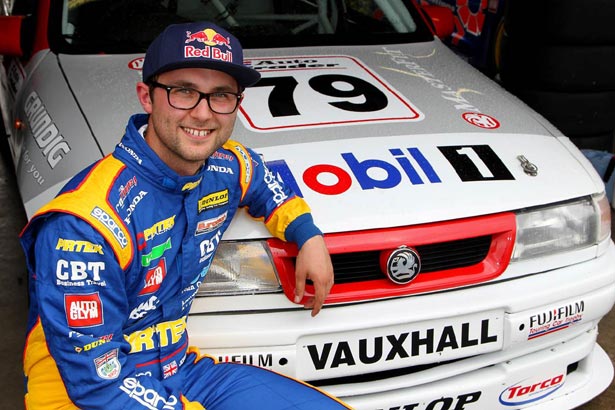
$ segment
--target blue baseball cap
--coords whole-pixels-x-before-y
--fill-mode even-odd
[[[226,73],[235,78],[240,86],[244,88],[254,84],[260,79],[260,73],[244,64],[242,47],[238,39],[222,28],[208,22],[193,22],[182,24],[174,24],[167,27],[149,46],[145,56],[142,73],[143,81],[147,83],[155,75],[171,70],[183,68],[204,68],[218,70]]]

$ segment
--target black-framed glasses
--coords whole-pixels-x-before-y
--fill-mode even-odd
[[[203,93],[192,88],[179,86],[170,86],[153,81],[149,83],[153,87],[165,89],[167,93],[167,97],[169,105],[176,109],[185,110],[190,110],[194,108],[205,98],[211,111],[218,114],[232,114],[237,108],[242,96],[241,94],[229,92],[221,92]]]

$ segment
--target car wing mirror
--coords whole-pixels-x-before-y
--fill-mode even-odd
[[[24,16],[0,16],[0,55],[20,57],[23,55],[23,50],[21,46],[21,29]]]

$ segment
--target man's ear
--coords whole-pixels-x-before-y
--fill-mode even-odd
[[[142,82],[138,82],[136,86],[136,91],[137,97],[141,105],[146,113],[150,114],[152,111],[152,99],[150,93],[150,87],[146,84]]]

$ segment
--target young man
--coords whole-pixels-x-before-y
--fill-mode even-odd
[[[281,184],[285,194],[281,196],[268,187],[269,172],[259,155],[230,139],[243,89],[255,83],[260,77],[256,71],[243,65],[242,47],[234,36],[208,22],[169,26],[150,46],[145,57],[142,82],[137,84],[137,96],[146,114],[132,115],[124,136],[114,152],[81,172],[66,185],[58,196],[35,215],[21,235],[31,279],[30,294],[29,330],[24,357],[24,369],[27,380],[26,405],[28,409],[205,409],[209,410],[264,409],[346,409],[347,405],[310,386],[258,367],[216,362],[188,346],[186,319],[197,288],[210,266],[217,245],[238,207],[247,207],[252,217],[263,218],[271,234],[296,243],[300,249],[297,259],[296,303],[302,300],[306,278],[313,280],[316,296],[306,304],[316,316],[333,284],[332,265],[320,231],[314,224],[306,203]],[[200,54],[187,53],[187,41],[198,32],[202,39],[224,39],[205,43]],[[208,229],[199,229],[199,221],[218,221]],[[215,172],[221,166],[231,169],[232,173]]]

